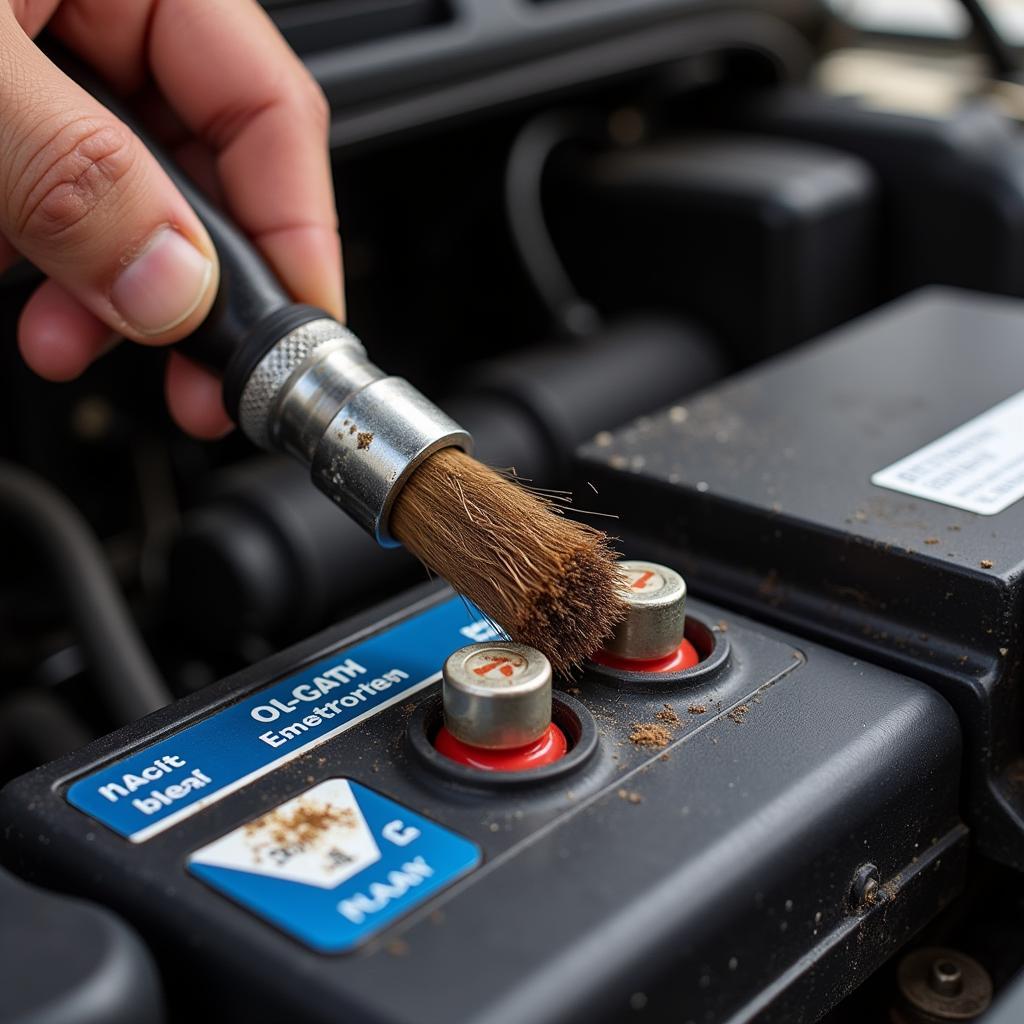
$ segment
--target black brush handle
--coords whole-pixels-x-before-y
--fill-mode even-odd
[[[253,244],[229,218],[208,199],[161,146],[153,140],[122,101],[115,97],[87,66],[49,38],[43,46],[51,60],[112,113],[126,124],[150,151],[201,220],[217,250],[221,278],[214,304],[202,325],[178,346],[181,351],[223,375],[224,398],[229,415],[237,421],[238,405],[244,385],[257,363],[278,340],[302,324],[330,315],[319,309],[294,302]]]

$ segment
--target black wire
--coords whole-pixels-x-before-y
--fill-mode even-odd
[[[1016,79],[1020,74],[1021,69],[1017,55],[996,26],[981,0],[960,0],[970,18],[974,32],[984,47],[991,61],[996,77],[1007,79]]]
[[[172,696],[140,635],[97,540],[78,510],[42,478],[18,465],[0,459],[0,544],[10,547],[32,541],[60,587],[90,667],[112,713],[122,722],[132,721],[169,703]]]
[[[586,128],[580,115],[564,111],[543,114],[529,121],[523,126],[514,140],[508,156],[505,175],[505,198],[507,218],[519,258],[536,291],[561,331],[572,336],[586,336],[600,327],[601,319],[596,309],[579,294],[572,282],[548,230],[542,202],[542,188],[544,173],[551,155],[562,144],[585,133]]]

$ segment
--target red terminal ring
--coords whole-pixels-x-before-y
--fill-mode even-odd
[[[523,771],[553,763],[565,756],[569,747],[566,736],[556,724],[551,723],[546,731],[539,739],[525,746],[504,750],[496,750],[473,747],[457,739],[442,725],[434,739],[435,748],[453,761],[478,769],[503,772]]]
[[[651,659],[631,659],[600,651],[591,656],[591,661],[609,667],[625,671],[651,673],[675,673],[691,668],[699,664],[701,660],[700,654],[689,640],[684,638],[677,648],[670,654],[664,657]]]

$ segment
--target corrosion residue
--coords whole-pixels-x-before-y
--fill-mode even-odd
[[[749,705],[741,704],[728,713],[728,717],[736,724],[742,724],[746,715],[750,710]]]
[[[675,726],[680,725],[680,718],[674,709],[670,705],[666,704],[655,714],[655,718],[662,722]]]
[[[667,746],[671,740],[671,735],[664,725],[653,723],[635,723],[628,739],[637,746],[660,748]]]
[[[706,713],[707,709],[706,705],[701,703],[694,703],[689,705],[688,709],[688,713],[692,715],[700,715]]]
[[[289,809],[278,809],[246,825],[246,835],[254,836],[266,835],[271,842],[280,847],[311,847],[333,827],[338,826],[348,829],[356,828],[358,824],[354,811],[350,808],[338,808],[325,804],[310,803],[303,801]]]
[[[369,448],[374,438],[374,433],[364,431],[358,433],[356,438],[358,450],[364,450]]]
[[[643,802],[643,798],[641,794],[624,788],[620,788],[617,793],[620,799],[624,800],[632,804],[638,804]]]

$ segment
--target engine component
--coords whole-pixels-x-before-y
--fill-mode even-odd
[[[34,543],[51,570],[77,627],[79,639],[93,667],[99,688],[103,691],[105,702],[117,721],[130,721],[170,702],[171,695],[140,636],[92,530],[75,507],[43,479],[12,463],[0,460],[0,520],[6,527],[6,537]]]
[[[809,141],[841,150],[867,163],[875,175],[884,212],[878,265],[883,299],[926,285],[942,284],[1020,296],[1024,290],[1024,186],[1019,173],[1024,143],[1014,122],[989,104],[968,104],[943,116],[880,110],[847,97],[840,99],[797,88],[784,88],[732,108],[715,112],[716,119],[729,121],[742,130]]]
[[[113,913],[84,901],[35,888],[0,870],[0,948],[4,953],[0,969],[0,1020],[22,1024],[160,1024],[164,1019],[160,982],[151,956],[135,934]]]
[[[974,959],[956,950],[937,948],[921,948],[903,957],[898,970],[898,982],[903,1004],[897,1012],[897,1024],[939,1024],[946,1021],[969,1021],[979,1018],[990,1006],[992,995],[992,982],[984,968]]]
[[[877,246],[877,192],[874,173],[866,162],[840,150],[803,142],[726,133],[707,133],[621,148],[561,161],[561,185],[552,204],[553,226],[569,263],[587,293],[615,296],[615,302],[686,311],[724,340],[736,360],[744,364],[807,339],[869,308],[875,299]]]
[[[544,480],[564,479],[572,449],[597,431],[624,423],[633,416],[711,383],[724,372],[725,366],[715,341],[694,324],[663,317],[632,317],[614,323],[582,342],[541,346],[480,364],[466,376],[457,398],[449,404],[462,416],[466,398],[485,398],[514,403],[529,413],[544,439],[549,455]]]

